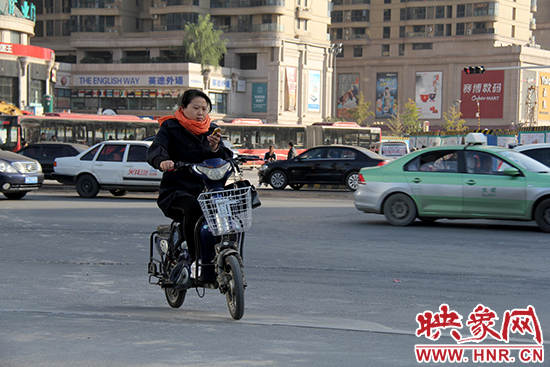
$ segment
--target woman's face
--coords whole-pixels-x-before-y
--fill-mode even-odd
[[[183,108],[183,114],[189,119],[194,120],[199,122],[204,120],[208,114],[208,103],[204,98],[200,97],[195,97],[189,104],[188,106]]]

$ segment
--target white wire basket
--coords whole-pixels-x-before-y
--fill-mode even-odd
[[[252,212],[250,187],[211,192],[206,192],[199,195],[198,199],[211,233],[216,236],[235,233],[244,232],[250,228],[252,223]]]

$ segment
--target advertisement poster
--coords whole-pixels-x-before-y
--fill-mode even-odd
[[[521,84],[520,86],[521,90],[519,107],[520,111],[520,121],[513,121],[513,123],[524,122],[532,117],[529,115],[534,111],[531,107],[536,107],[537,76],[537,72],[533,70],[521,70]],[[535,114],[537,113],[535,110]]]
[[[286,87],[285,110],[287,111],[296,111],[297,84],[297,68],[288,66],[286,68]]]
[[[437,119],[441,119],[441,105],[442,93],[441,89],[442,79],[442,72],[416,72],[416,81],[415,102],[423,119],[428,119],[432,118]]]
[[[348,111],[357,108],[357,97],[359,93],[359,74],[338,74],[338,92],[337,94],[338,98],[337,117],[342,118],[351,118]]]
[[[308,97],[308,111],[316,112],[320,112],[320,81],[321,75],[320,71],[310,70],[309,73]]]
[[[377,118],[390,117],[394,116],[394,108],[396,107],[397,99],[398,75],[397,73],[377,73],[376,86],[376,111],[375,113]]]
[[[267,83],[252,83],[252,112],[267,112]]]
[[[539,76],[538,107],[538,120],[540,126],[542,121],[550,121],[550,73],[540,72]]]
[[[469,119],[474,119],[478,118],[477,114],[479,109],[479,119],[498,118],[503,118],[504,82],[504,70],[494,70],[492,71],[487,71],[483,74],[467,74],[462,70],[461,107],[462,118]]]

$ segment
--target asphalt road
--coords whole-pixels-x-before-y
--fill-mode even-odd
[[[415,344],[456,344],[446,328],[437,343],[416,335],[416,315],[425,311],[437,312],[441,304],[447,304],[466,320],[478,303],[490,308],[499,318],[494,326],[499,330],[505,311],[534,306],[543,332],[550,329],[548,252],[549,236],[530,222],[480,221],[440,221],[429,225],[419,221],[407,228],[391,227],[382,216],[362,214],[353,207],[352,194],[346,191],[322,190],[278,191],[260,188],[263,205],[254,211],[254,225],[247,235],[245,257],[247,285],[245,318],[237,322],[230,318],[223,295],[208,289],[202,297],[190,290],[183,307],[176,310],[169,307],[160,288],[147,282],[148,237],[158,224],[168,223],[156,206],[154,193],[134,193],[116,198],[103,190],[95,200],[80,199],[74,190],[49,187],[18,201],[0,200],[0,367],[50,366],[418,366],[414,352]],[[511,343],[533,343],[533,335],[513,333]],[[459,332],[469,337],[466,324]],[[504,343],[487,338],[493,344]],[[517,361],[511,365],[527,365]]]

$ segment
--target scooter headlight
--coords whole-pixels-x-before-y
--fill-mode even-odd
[[[195,169],[201,173],[207,176],[207,178],[213,181],[219,180],[222,179],[231,167],[231,165],[228,161],[227,163],[221,166],[217,167],[195,166]]]

